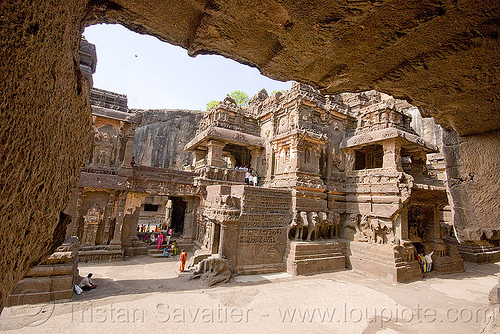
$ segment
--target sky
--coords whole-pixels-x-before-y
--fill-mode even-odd
[[[236,62],[221,56],[209,55],[200,55],[194,58],[189,57],[186,50],[161,41],[154,37],[139,34],[132,32],[120,25],[111,25],[102,24],[87,27],[84,32],[85,39],[96,46],[97,58],[97,65],[96,72],[93,77],[94,87],[128,95],[128,108],[159,109],[182,109],[205,110],[207,101],[215,100],[220,101],[229,93],[236,90],[244,91],[251,97],[264,87],[269,93],[275,90],[290,89],[291,81],[285,83],[273,80],[261,75],[257,69]]]

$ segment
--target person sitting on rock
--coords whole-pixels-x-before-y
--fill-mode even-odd
[[[155,233],[152,233],[150,238],[150,242],[149,245],[151,245],[155,243],[156,243],[157,240],[154,234]]]
[[[85,277],[83,278],[79,285],[83,291],[91,291],[89,290],[94,289],[98,286],[94,284],[93,283],[91,279],[91,278],[93,274],[91,273],[90,273]]]

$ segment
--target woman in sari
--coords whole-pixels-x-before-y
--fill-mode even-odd
[[[162,248],[163,243],[164,239],[164,237],[162,233],[160,233],[157,240],[157,249],[158,251],[161,247]]]

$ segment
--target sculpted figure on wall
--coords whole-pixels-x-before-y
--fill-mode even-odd
[[[362,215],[360,220],[358,226],[355,237],[356,241],[366,242],[380,244],[394,243],[394,236],[392,220],[388,218],[384,218],[374,217],[367,215]]]
[[[224,98],[223,103],[224,104],[229,105],[235,107],[237,107],[237,104],[234,98],[232,98],[228,93],[227,96]]]
[[[96,236],[99,225],[102,221],[103,217],[103,214],[95,202],[88,210],[86,214],[83,216],[84,220],[84,229],[82,239],[82,244],[89,244],[94,245],[96,240]]]

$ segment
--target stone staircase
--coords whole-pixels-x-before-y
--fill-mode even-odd
[[[495,262],[500,261],[500,247],[496,247],[486,242],[480,242],[467,241],[459,244],[455,238],[445,237],[445,243],[451,245],[455,245],[462,258],[466,261],[479,263],[490,262]]]
[[[343,244],[333,240],[329,240],[325,241],[306,242],[298,241],[293,241],[289,242],[287,261],[287,272],[293,275],[309,275],[328,272],[331,272],[345,269],[345,257],[343,248]]]
[[[195,250],[195,245],[193,242],[189,241],[185,241],[181,239],[174,239],[177,240],[177,245],[180,253],[182,249],[188,252],[188,256],[194,255],[193,254]],[[157,247],[156,243],[151,245],[147,246],[147,250],[146,254],[151,257],[156,258],[160,258],[164,257],[163,252],[163,248],[157,251]],[[163,247],[166,247],[166,244],[164,244]]]
[[[157,246],[158,245],[154,244],[147,247],[147,255],[150,257],[157,258],[161,258],[165,257],[163,254],[163,250],[162,248],[158,250],[157,251]]]

